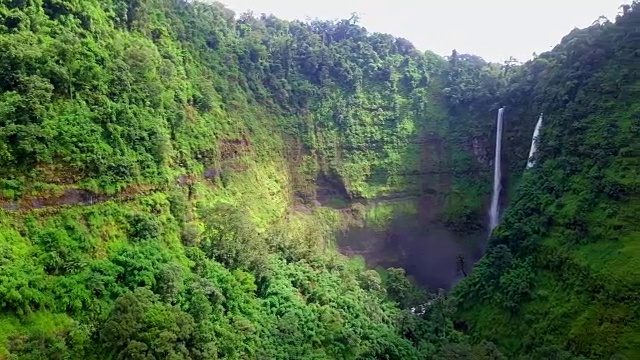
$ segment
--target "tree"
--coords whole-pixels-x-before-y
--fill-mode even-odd
[[[99,335],[103,353],[106,358],[121,359],[190,359],[189,344],[193,338],[195,330],[195,324],[191,316],[183,312],[177,307],[161,303],[158,296],[153,294],[149,289],[139,288],[134,291],[126,293],[117,299],[114,308],[102,327]]]

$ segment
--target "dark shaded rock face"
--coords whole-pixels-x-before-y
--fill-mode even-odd
[[[87,190],[75,188],[69,188],[64,190],[61,194],[55,195],[44,195],[37,197],[26,197],[18,201],[5,201],[0,198],[0,203],[5,210],[14,211],[21,210],[38,209],[48,207],[57,207],[69,205],[91,205],[114,198],[114,196],[100,195]]]
[[[316,180],[315,200],[321,205],[345,211],[357,202],[368,203],[362,213],[376,217],[377,211],[384,217],[392,213],[393,221],[386,218],[382,223],[374,219],[368,225],[366,220],[357,221],[339,235],[338,246],[345,255],[363,255],[369,267],[402,267],[416,282],[432,291],[442,288],[447,290],[469,273],[474,264],[481,258],[487,237],[484,227],[486,222],[483,201],[475,201],[480,195],[489,198],[491,187],[491,140],[481,133],[460,131],[455,133],[443,133],[426,129],[411,144],[416,147],[414,157],[408,156],[406,169],[378,168],[379,173],[372,172],[368,179],[368,185],[387,184],[386,189],[366,199],[353,194],[349,188],[349,182],[334,174],[328,175],[320,174]],[[381,211],[371,208],[376,204],[390,207]],[[487,122],[492,123],[495,114],[487,114]],[[402,209],[405,204],[412,210],[405,214]],[[486,195],[477,190],[484,185]],[[391,184],[396,182],[402,185],[394,188]]]
[[[205,179],[213,179],[219,175],[219,170],[214,168],[210,168],[206,170],[203,175]]]
[[[487,151],[489,145],[486,139],[482,137],[474,137],[472,140],[472,152],[475,158],[478,163],[483,164],[488,164],[488,149]]]
[[[316,192],[316,200],[324,206],[335,207],[333,202],[342,203],[346,203],[349,201],[350,197],[344,185],[337,175],[328,176],[324,174],[320,174],[316,180],[317,189]]]

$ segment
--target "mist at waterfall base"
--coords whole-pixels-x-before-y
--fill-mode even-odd
[[[464,277],[459,265],[458,258],[463,255],[465,272],[470,273],[473,265],[481,258],[486,237],[486,232],[466,235],[457,234],[439,225],[432,223],[428,224],[420,221],[413,217],[404,218],[400,217],[393,221],[389,229],[383,232],[377,231],[366,226],[351,228],[339,235],[338,244],[342,252],[348,255],[360,255],[364,257],[368,267],[375,268],[385,268],[393,267],[404,268],[407,274],[420,285],[433,292],[442,289],[448,290]]]

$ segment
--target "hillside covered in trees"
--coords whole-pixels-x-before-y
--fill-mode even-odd
[[[579,355],[588,358],[638,358],[640,354],[640,300],[638,296],[640,227],[640,64],[640,6],[635,3],[621,8],[622,14],[613,22],[601,21],[588,28],[571,32],[551,52],[545,53],[517,69],[502,92],[502,102],[517,116],[532,117],[534,112],[545,112],[536,166],[522,177],[509,206],[489,245],[489,250],[472,275],[454,291],[460,316],[468,321],[477,339],[496,341],[507,354],[540,353],[540,358],[568,358]]]
[[[267,15],[235,14],[217,3],[179,0],[17,0],[0,2],[0,359],[522,359],[637,358],[640,347],[638,283],[638,219],[640,103],[640,6],[626,5],[615,22],[603,21],[567,35],[555,49],[524,64],[490,64],[476,56],[454,52],[447,58],[415,49],[409,40],[367,31],[353,18],[339,21],[286,22]],[[407,249],[394,229],[416,227],[415,232],[487,237],[485,213],[490,187],[496,112],[506,105],[503,155],[505,213],[489,242],[474,244],[487,252],[471,274],[447,293],[405,266]],[[365,258],[341,255],[336,236],[355,228],[374,229],[362,242],[368,248],[378,243],[382,260],[372,262],[372,251],[361,251]],[[535,167],[525,171],[531,135],[539,112],[545,115]],[[428,256],[455,259],[458,253],[435,253]],[[448,287],[463,277],[446,275]]]

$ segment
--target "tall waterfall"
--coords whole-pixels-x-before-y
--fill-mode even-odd
[[[499,217],[499,197],[501,189],[501,146],[502,138],[503,116],[504,109],[503,107],[498,110],[497,123],[494,168],[493,192],[492,195],[491,206],[489,214],[490,218],[489,227],[490,231],[494,229],[498,225]]]
[[[530,151],[528,159],[527,168],[531,168],[534,164],[534,161],[533,156],[535,155],[537,148],[538,138],[543,118],[543,114],[541,113],[536,125],[534,131],[532,139]]]

